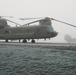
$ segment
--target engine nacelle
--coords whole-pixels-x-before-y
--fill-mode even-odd
[[[39,21],[39,25],[51,25],[51,21],[50,18],[46,17],[46,18]]]

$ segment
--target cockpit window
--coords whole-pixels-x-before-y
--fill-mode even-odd
[[[48,34],[53,31],[54,31],[54,30],[51,25],[49,28],[49,25],[46,29],[46,30]]]
[[[11,31],[7,30],[6,29],[5,33],[11,33]]]

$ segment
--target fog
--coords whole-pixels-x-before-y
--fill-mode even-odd
[[[0,15],[3,16],[8,16],[21,17],[25,18],[30,17],[48,17],[57,19],[68,23],[72,24],[76,26],[76,0],[0,0]],[[51,40],[54,41],[59,41],[63,42],[64,40],[64,35],[68,34],[75,38],[76,38],[75,32],[76,34],[76,28],[69,26],[66,25],[58,22],[52,21],[52,26],[53,26],[55,31],[59,32],[59,35],[55,38]]]

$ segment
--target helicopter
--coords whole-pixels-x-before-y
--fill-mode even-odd
[[[62,21],[52,18],[46,17],[45,18],[30,22],[22,25],[7,19],[2,16],[0,18],[0,38],[1,40],[5,40],[5,42],[8,42],[8,40],[19,40],[19,43],[22,38],[23,41],[21,42],[26,43],[27,43],[27,39],[29,41],[31,38],[31,43],[35,43],[35,39],[45,39],[46,40],[47,38],[51,39],[49,38],[53,38],[57,36],[58,35],[58,31],[57,33],[52,26],[51,20],[52,22],[52,20],[60,22],[71,26],[76,27],[76,26]],[[12,27],[7,24],[7,21],[14,23],[14,24],[19,25],[19,27],[15,26],[17,27]],[[37,23],[35,22],[39,22],[39,25],[36,25],[32,26],[29,24]],[[21,20],[25,20],[29,18],[22,19],[24,18],[20,18]]]
[[[64,40],[68,43],[76,43],[76,38],[72,38],[71,35],[66,34],[64,38]]]

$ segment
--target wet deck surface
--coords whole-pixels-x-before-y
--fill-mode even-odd
[[[7,42],[9,43],[4,42],[0,42],[0,44],[4,44],[7,45],[5,44],[10,45],[24,45],[37,46],[76,46],[76,43],[43,43],[43,42],[31,43],[30,42],[28,43],[16,42]]]
[[[40,46],[36,45],[37,46],[33,45],[28,45],[27,43],[27,45],[23,43],[8,43],[4,44],[6,43],[1,44],[0,42],[0,75],[76,75],[76,51],[72,49],[76,49],[76,47],[74,46],[69,46],[71,47],[67,46],[68,47],[62,46],[44,46],[44,45],[42,46],[38,45]]]

